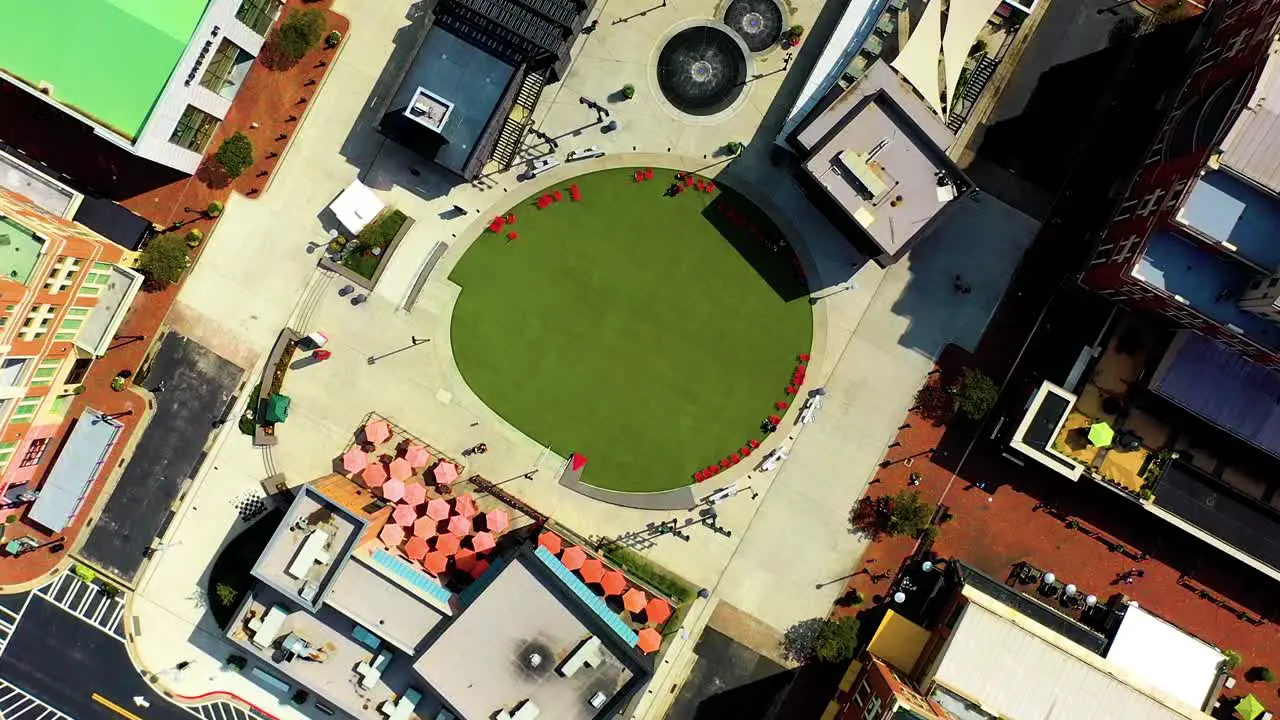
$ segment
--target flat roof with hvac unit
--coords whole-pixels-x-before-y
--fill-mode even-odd
[[[49,474],[39,489],[40,495],[29,510],[28,519],[54,532],[60,532],[70,524],[80,509],[83,501],[123,427],[120,423],[93,409],[85,409],[65,441]]]

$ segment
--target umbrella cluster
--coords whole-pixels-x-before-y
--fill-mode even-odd
[[[408,558],[419,563],[429,574],[440,575],[451,567],[477,578],[490,566],[483,556],[497,547],[497,536],[510,527],[510,517],[507,510],[499,508],[481,514],[472,495],[468,494],[457,497],[452,502],[439,498],[424,502],[426,493],[419,496],[411,490],[423,486],[414,484],[401,488],[394,485],[403,481],[391,479],[382,484],[384,499],[402,499],[392,511],[391,520],[380,532],[379,539],[391,549],[398,549]]]
[[[624,610],[634,616],[643,615],[647,625],[660,626],[670,619],[673,611],[669,602],[663,598],[649,595],[639,587],[630,587],[623,572],[611,569],[599,559],[588,555],[581,546],[565,546],[561,537],[550,531],[543,531],[538,538],[538,545],[553,555],[558,555],[561,563],[566,569],[576,572],[583,582],[589,586],[597,586],[604,597],[619,597]],[[645,653],[655,653],[661,646],[662,636],[654,627],[645,627],[639,631],[638,647]]]
[[[377,419],[365,423],[360,432],[364,445],[355,445],[342,455],[342,466],[345,473],[358,476],[368,488],[380,491],[385,499],[394,500],[402,499],[419,504],[425,501],[426,491],[425,484],[419,486],[410,480],[421,471],[423,483],[432,482],[445,493],[449,492],[453,483],[460,477],[461,469],[453,461],[443,458],[433,459],[429,450],[420,443],[406,440],[400,445],[400,455],[385,463],[366,450],[366,446],[379,446],[392,439],[393,433],[388,421]],[[396,482],[405,483],[406,496],[396,496],[400,489]]]

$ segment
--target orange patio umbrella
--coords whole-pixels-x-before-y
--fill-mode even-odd
[[[619,595],[626,589],[628,584],[623,573],[618,571],[607,571],[600,582],[606,596]]]
[[[644,610],[648,601],[648,597],[645,592],[636,588],[631,588],[623,595],[622,600],[624,608],[629,612],[634,613],[638,613]]]
[[[448,563],[448,556],[441,552],[435,551],[427,554],[422,562],[424,569],[428,572],[434,575],[438,575],[446,570]]]
[[[454,512],[469,519],[473,518],[479,513],[474,498],[469,492],[454,499]]]
[[[645,608],[645,613],[648,621],[654,624],[659,625],[665,622],[670,618],[672,611],[670,604],[665,600],[658,597],[654,597],[648,603]]]
[[[376,445],[386,441],[390,438],[390,429],[386,421],[378,419],[369,422],[364,426],[363,433],[366,440],[371,443]]]
[[[450,514],[450,508],[447,501],[439,498],[437,498],[428,502],[426,506],[426,516],[438,521],[443,521],[448,519]]]
[[[462,542],[458,536],[450,534],[445,534],[436,536],[436,550],[447,555],[451,555],[459,551]]]
[[[344,470],[349,473],[355,473],[361,471],[370,464],[369,455],[356,445],[345,452],[342,458],[342,462]]]
[[[403,481],[413,476],[413,470],[408,461],[403,458],[394,458],[389,465],[389,474],[391,478]]]
[[[366,466],[361,473],[361,477],[368,488],[377,488],[382,486],[386,481],[388,477],[385,467],[380,463],[373,463]]]
[[[454,515],[449,520],[447,527],[449,532],[460,537],[467,535],[472,531],[472,524],[470,520],[460,515]]]
[[[390,479],[383,484],[381,490],[383,499],[390,501],[396,501],[400,500],[404,497],[405,489],[405,484],[402,480]]]
[[[380,532],[379,537],[386,545],[393,548],[398,547],[400,543],[404,540],[405,534],[404,530],[401,526],[393,524],[387,524]]]
[[[450,485],[458,479],[459,474],[457,466],[451,462],[442,460],[436,466],[433,471],[433,475],[437,483],[443,485]]]
[[[560,536],[550,531],[544,531],[539,535],[538,544],[552,554],[555,555],[559,554],[562,548],[562,541]]]
[[[662,642],[662,637],[657,631],[652,628],[642,628],[638,634],[637,646],[644,654],[651,654],[660,649]]]
[[[476,562],[472,567],[469,573],[473,579],[477,579],[487,571],[490,566],[490,561],[482,559]]]
[[[581,547],[574,546],[565,549],[560,559],[562,564],[569,570],[577,570],[582,567],[587,558],[585,551]]]
[[[602,562],[595,558],[588,558],[579,570],[580,577],[586,582],[591,583],[598,583],[606,572]]]
[[[413,525],[418,518],[418,515],[412,506],[403,503],[398,505],[393,512],[392,518],[396,524],[407,527]]]
[[[435,536],[438,522],[432,518],[426,517],[420,517],[413,523],[413,533],[415,537],[429,538]]]
[[[454,559],[455,567],[464,572],[469,572],[473,565],[478,561],[478,557],[475,551],[467,548],[462,548],[453,555]]]
[[[500,533],[507,529],[510,525],[510,519],[507,511],[500,509],[495,509],[484,514],[486,530],[492,533]]]
[[[478,552],[485,552],[491,550],[497,545],[492,534],[488,532],[478,532],[472,538],[472,546]]]
[[[410,444],[405,450],[403,458],[414,468],[424,468],[430,463],[430,456],[427,450],[424,446],[417,444]]]
[[[421,505],[426,502],[427,490],[425,486],[417,482],[406,483],[404,502],[415,507]]]
[[[415,536],[409,539],[404,546],[404,551],[407,556],[414,560],[421,560],[428,554],[429,550],[427,542],[424,538]]]

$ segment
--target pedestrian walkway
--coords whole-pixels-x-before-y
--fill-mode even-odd
[[[274,720],[273,716],[262,713],[246,710],[232,703],[224,701],[216,701],[196,706],[184,706],[188,711],[204,720],[264,720]]]
[[[53,581],[37,589],[34,594],[59,606],[70,613],[123,641],[124,637],[123,621],[124,603],[121,596],[106,593],[99,586],[86,582],[69,571],[60,575]],[[0,608],[0,614],[7,612]],[[15,616],[14,625],[18,621]]]
[[[0,716],[7,720],[76,720],[70,716],[54,708],[1,678],[0,681]]]

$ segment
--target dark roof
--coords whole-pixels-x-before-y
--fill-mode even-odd
[[[443,0],[435,9],[435,25],[445,28],[512,65],[529,64],[537,71],[552,65],[561,66],[567,62],[570,47],[590,4],[584,0]]]
[[[73,220],[91,229],[115,243],[130,250],[139,251],[152,229],[151,222],[116,203],[105,199],[85,196],[77,209]]]
[[[1276,568],[1280,568],[1280,523],[1277,514],[1203,474],[1192,466],[1179,460],[1174,460],[1161,477],[1155,497],[1155,504],[1242,551]]]
[[[1070,408],[1070,401],[1065,397],[1053,392],[1047,392],[1044,397],[1023,436],[1023,442],[1027,445],[1043,451],[1052,441],[1054,432],[1062,418]]]

